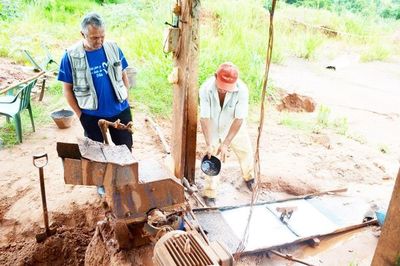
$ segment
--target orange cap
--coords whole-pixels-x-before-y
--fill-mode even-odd
[[[236,91],[237,89],[236,83],[238,78],[239,72],[238,74],[238,69],[233,63],[229,62],[225,62],[219,66],[216,72],[216,84],[217,88],[230,92]]]

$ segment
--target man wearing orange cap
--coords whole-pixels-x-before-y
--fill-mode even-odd
[[[245,120],[248,112],[248,87],[238,78],[239,74],[238,69],[234,64],[227,62],[220,65],[214,76],[205,81],[200,88],[200,120],[207,147],[207,155],[210,156],[215,154],[220,156],[222,162],[224,162],[226,153],[229,146],[234,151],[238,158],[241,168],[243,177],[249,190],[252,191],[254,186],[253,167],[253,153],[249,136]],[[206,176],[203,197],[208,205],[214,205],[217,194],[218,176]]]

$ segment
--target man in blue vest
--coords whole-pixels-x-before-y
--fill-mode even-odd
[[[115,42],[108,41],[104,41],[105,35],[105,26],[101,17],[95,13],[89,13],[83,19],[81,23],[81,34],[84,39],[66,50],[61,62],[58,79],[63,82],[63,89],[65,97],[68,103],[80,120],[86,136],[94,141],[103,142],[103,137],[100,129],[98,125],[98,119],[104,119],[113,122],[119,119],[124,124],[128,124],[132,119],[130,108],[128,101],[128,93],[129,83],[126,71],[128,64],[121,50]],[[117,145],[125,144],[131,151],[132,145],[132,134],[125,130],[118,130],[110,127],[109,130],[112,141]]]

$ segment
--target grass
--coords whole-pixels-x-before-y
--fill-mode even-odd
[[[322,126],[323,127],[328,127],[329,121],[329,117],[331,112],[330,108],[323,105],[320,105],[317,117],[317,124]]]
[[[352,134],[347,134],[346,137],[360,143],[361,144],[365,144],[367,142],[365,138],[365,137],[358,133],[350,133]]]
[[[333,126],[337,134],[344,135],[346,135],[348,131],[349,127],[348,123],[348,119],[345,117],[340,117],[333,120]]]
[[[284,125],[293,129],[305,131],[309,133],[321,133],[325,129],[331,129],[336,133],[353,139],[348,133],[349,126],[347,118],[341,117],[331,118],[331,111],[328,107],[321,105],[318,110],[316,117],[313,117],[307,113],[293,113],[283,112],[280,120],[280,124]]]
[[[304,114],[300,113],[294,113],[284,112],[280,121],[280,124],[297,130],[301,130],[310,133],[312,132],[315,125],[313,121],[305,119]]]
[[[378,145],[378,149],[381,153],[385,154],[389,153],[389,149],[388,145],[384,144],[380,144]]]
[[[14,120],[10,119],[10,123],[6,123],[5,118],[2,122],[2,126],[0,131],[0,135],[1,145],[5,147],[10,147],[18,143],[17,142]],[[35,126],[36,129],[45,124],[51,122],[51,117],[47,114],[49,113],[48,108],[46,105],[35,102],[31,102]],[[21,114],[22,135],[22,140],[23,142],[25,137],[33,132],[29,114],[28,109],[24,109]]]
[[[47,84],[47,89],[44,95],[44,98],[42,102],[37,101],[37,99],[31,99],[31,104],[35,127],[37,129],[44,125],[52,122],[52,119],[50,117],[50,113],[55,110],[65,106],[65,102],[61,93],[61,83],[57,82],[53,80],[49,80]],[[0,122],[1,127],[0,132],[0,146],[6,147],[10,147],[17,144],[16,134],[14,121],[10,118],[10,123],[7,123],[5,117],[2,116]],[[28,110],[26,109],[21,112],[22,137],[23,141],[26,136],[32,133],[32,127]]]
[[[362,62],[375,61],[382,61],[386,59],[390,56],[390,51],[391,47],[387,45],[382,42],[375,42],[361,52],[361,56],[360,58]]]
[[[116,40],[127,57],[129,63],[137,69],[137,87],[129,92],[135,106],[148,110],[155,115],[169,117],[172,109],[172,87],[166,79],[173,67],[172,56],[164,54],[162,50],[163,32],[166,26],[163,22],[171,22],[171,5],[176,1],[150,0],[123,1],[91,0],[86,1],[72,0],[22,0],[16,1],[0,19],[0,56],[12,58],[18,62],[29,64],[21,51],[26,48],[40,63],[45,56],[42,46],[46,45],[55,59],[59,61],[65,49],[81,38],[79,26],[82,16],[89,11],[96,11],[104,17],[106,24],[106,38]],[[377,17],[367,17],[343,11],[340,15],[334,12],[302,7],[295,7],[279,1],[275,16],[275,35],[272,62],[276,64],[283,64],[287,58],[294,56],[309,60],[317,60],[322,56],[326,56],[325,47],[329,47],[329,53],[332,58],[339,55],[343,46],[359,51],[363,61],[384,60],[393,55],[400,54],[400,50],[392,39],[388,38],[382,43],[383,36],[390,36],[400,25],[398,21],[384,19]],[[250,104],[259,103],[265,67],[266,44],[268,39],[269,15],[264,0],[223,0],[219,1],[203,0],[201,4],[200,22],[199,85],[212,74],[222,61],[231,61],[239,66],[241,78],[247,83],[250,90]],[[335,37],[329,36],[314,26],[325,26],[342,34]],[[336,129],[344,135],[346,131],[346,120],[336,121]],[[50,95],[61,97],[61,85],[53,85]],[[293,124],[296,118],[286,117],[286,123]],[[274,93],[273,86],[269,86],[269,95]],[[305,24],[293,24],[294,19]]]
[[[27,63],[20,49],[28,49],[38,60],[44,56],[42,44],[48,45],[55,59],[60,59],[64,49],[79,39],[79,23],[82,15],[90,10],[94,10],[103,15],[107,27],[106,38],[116,40],[123,50],[130,64],[138,69],[137,88],[132,91],[132,96],[138,104],[146,105],[155,115],[170,115],[172,102],[172,87],[166,80],[172,69],[172,55],[165,55],[162,50],[162,39],[166,21],[171,22],[171,3],[160,0],[116,1],[40,0],[38,1],[20,1],[16,14],[4,20],[0,20],[0,55],[13,58],[18,61]],[[222,61],[232,61],[240,67],[242,79],[250,86],[250,102],[256,104],[259,100],[265,65],[266,46],[268,37],[268,12],[264,7],[265,1],[259,0],[254,1],[236,0],[233,7],[231,0],[216,1],[207,0],[201,1],[200,28],[199,85],[212,74]],[[283,63],[288,56],[295,56],[309,60],[316,60],[327,43],[336,42],[346,42],[362,50],[362,59],[366,61],[387,59],[391,54],[393,45],[389,42],[383,46],[379,40],[379,34],[392,32],[400,23],[376,18],[372,19],[348,13],[339,14],[332,12],[301,7],[294,7],[280,2],[276,11],[275,26],[275,39],[272,63]],[[326,26],[334,30],[363,37],[338,36],[335,40],[312,27],[293,26],[291,19],[302,21],[308,25]]]

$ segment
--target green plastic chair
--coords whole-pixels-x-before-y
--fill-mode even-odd
[[[35,128],[34,123],[30,101],[32,88],[33,88],[37,81],[35,78],[34,80],[15,88],[19,89],[15,96],[9,95],[0,97],[0,115],[6,116],[8,123],[10,118],[14,120],[16,132],[16,135],[18,143],[22,143],[22,130],[20,112],[24,110],[24,109],[28,109],[31,121],[33,132],[35,132]]]

